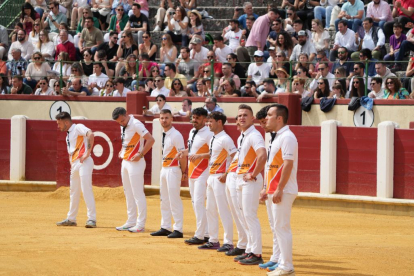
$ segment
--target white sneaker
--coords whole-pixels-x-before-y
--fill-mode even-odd
[[[138,233],[143,232],[146,230],[143,228],[139,228],[139,226],[136,226],[129,228],[128,231],[134,233]]]
[[[267,273],[268,276],[273,276],[284,275],[295,276],[295,271],[293,270],[289,270],[291,271],[284,270],[278,267],[277,269],[276,267],[276,270]]]
[[[160,32],[161,30],[159,26],[158,25],[154,28],[153,32]]]
[[[121,231],[126,231],[131,228],[135,226],[133,225],[124,224],[124,225],[117,227],[116,226],[116,230]]]

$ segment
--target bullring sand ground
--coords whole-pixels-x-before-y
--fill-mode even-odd
[[[65,217],[69,204],[69,188],[61,188],[54,192],[36,193],[12,192],[0,192],[0,275],[176,275],[267,275],[257,267],[242,266],[233,262],[232,258],[218,252],[198,250],[195,246],[184,245],[183,239],[172,240],[162,237],[151,237],[148,233],[159,229],[160,219],[159,196],[148,196],[148,219],[145,233],[136,234],[115,231],[114,227],[124,224],[126,217],[126,207],[122,188],[94,188],[97,203],[98,221],[98,229],[87,229],[83,227],[86,219],[86,208],[82,201],[78,218],[78,227],[58,227],[54,224]],[[414,217],[374,215],[293,207],[292,226],[294,239],[293,253],[296,275],[390,275],[394,276],[414,275]],[[272,249],[272,238],[264,204],[259,207],[259,215],[263,236],[263,253],[265,261],[269,259]],[[186,238],[192,236],[195,226],[195,219],[190,200],[183,197],[185,214],[184,223],[184,233]],[[220,240],[222,237],[222,228],[220,228]]]

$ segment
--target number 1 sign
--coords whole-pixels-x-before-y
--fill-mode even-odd
[[[368,110],[362,106],[355,111],[354,116],[354,125],[357,127],[372,127],[372,126],[374,122],[374,114],[372,110]]]
[[[71,114],[71,110],[69,104],[64,101],[56,101],[51,105],[50,112],[50,118],[51,120],[55,120],[55,116],[60,113],[63,112],[67,112],[70,114]]]

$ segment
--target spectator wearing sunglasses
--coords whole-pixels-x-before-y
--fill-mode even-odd
[[[160,114],[161,110],[166,109],[170,110],[172,113],[172,109],[166,102],[166,98],[164,95],[160,94],[161,95],[156,96],[156,104],[154,105],[148,110],[144,112],[144,115],[149,115],[149,116],[153,115]]]
[[[186,91],[186,90],[180,80],[176,78],[176,79],[173,80],[171,90],[170,88],[169,96],[171,97],[175,96],[176,97],[185,97],[189,96]]]
[[[155,61],[156,59],[157,49],[158,49],[157,45],[152,42],[150,33],[144,33],[142,37],[143,39],[143,43],[141,43],[138,47],[139,53],[140,55],[144,54],[148,54],[148,57],[149,55],[151,61]]]
[[[321,79],[327,79],[327,80],[329,84],[329,90],[331,91],[335,81],[335,76],[331,73],[329,71],[328,63],[320,63],[318,67],[318,71],[315,77],[315,78],[310,85],[310,89],[313,91],[318,88],[318,86],[317,82]]]
[[[117,32],[115,31],[111,31],[105,35],[109,38],[99,45],[95,54],[95,57],[97,57],[97,53],[102,50],[106,53],[106,58],[107,56],[108,61],[116,61],[117,59],[116,57],[119,46],[117,43],[118,43],[119,37]]]
[[[114,82],[111,80],[107,80],[105,84],[105,86],[100,92],[99,96],[106,97],[112,97],[114,93]]]
[[[368,97],[375,99],[383,99],[384,97],[384,88],[382,87],[383,79],[380,77],[373,77],[371,81],[371,91],[368,95]]]
[[[32,55],[32,60],[35,62],[30,63],[27,68],[25,75],[24,83],[28,85],[33,89],[35,89],[36,85],[41,78],[47,76],[47,71],[51,70],[51,69],[48,63],[44,61],[42,54],[39,52],[37,52]]]
[[[155,89],[153,89],[150,96],[155,97],[156,97],[159,95],[163,95],[166,97],[168,97],[170,92],[170,90],[164,86],[164,79],[160,76],[159,76],[154,79]]]
[[[123,5],[118,5],[116,9],[116,15],[113,15],[110,20],[108,31],[109,32],[113,31],[117,33],[121,33],[125,28],[127,23],[128,23],[129,17],[125,11]],[[106,41],[108,40],[105,40],[106,36],[104,38],[105,42]]]
[[[54,91],[51,87],[48,86],[48,81],[46,77],[40,79],[37,85],[40,87],[36,90],[34,95],[45,95],[47,96],[56,95]]]

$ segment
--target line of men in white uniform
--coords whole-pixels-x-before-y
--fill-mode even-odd
[[[234,261],[244,265],[256,265],[269,271],[267,275],[294,275],[292,255],[292,237],[290,225],[291,208],[298,191],[296,177],[297,172],[298,146],[296,138],[287,125],[288,111],[285,106],[277,104],[266,107],[256,114],[262,126],[272,136],[267,154],[263,137],[254,126],[254,115],[250,106],[241,104],[238,111],[237,124],[241,134],[237,141],[237,147],[224,129],[227,118],[220,112],[207,113],[203,108],[197,108],[192,111],[193,128],[190,132],[187,149],[181,133],[173,127],[173,117],[170,110],[161,110],[160,122],[163,129],[162,140],[162,169],[160,174],[161,222],[161,229],[150,234],[154,236],[166,236],[170,238],[183,238],[183,207],[180,195],[181,181],[188,178],[193,207],[196,217],[196,229],[194,237],[184,241],[188,244],[197,244],[199,249],[213,249],[231,256],[235,256]],[[127,223],[115,229],[133,232],[144,232],[146,218],[146,199],[143,191],[145,163],[144,156],[152,147],[154,139],[141,122],[131,116],[127,116],[125,108],[115,108],[112,118],[121,125],[122,149],[118,156],[123,159],[121,173],[126,198],[128,218]],[[265,200],[273,236],[273,254],[269,262],[263,264],[261,230],[260,223],[257,215],[259,200]],[[218,234],[219,230],[219,214],[224,230],[223,246],[220,246]],[[233,222],[234,218],[238,234],[237,246],[233,247]],[[261,173],[265,170],[264,180]],[[187,156],[188,158],[188,176],[187,173]]]

